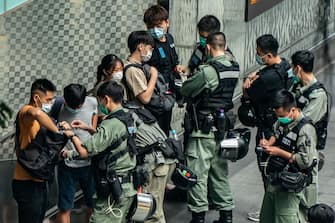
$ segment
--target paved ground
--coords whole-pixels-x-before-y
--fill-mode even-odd
[[[230,181],[235,200],[236,207],[234,210],[234,223],[245,223],[249,222],[246,218],[247,212],[258,210],[260,208],[263,195],[261,179],[256,164],[255,155],[252,149],[247,156],[247,157],[240,161],[235,163],[230,163]],[[319,202],[323,202],[335,207],[335,173],[334,169],[335,165],[335,109],[333,109],[330,122],[328,128],[328,134],[327,147],[325,151],[326,157],[326,163],[323,170],[319,173]],[[168,223],[189,223],[191,216],[187,209],[185,202],[167,200],[165,203],[166,214]],[[318,77],[326,86],[330,90],[332,95],[335,97],[335,79],[333,74],[335,73],[335,65],[333,64],[320,71]],[[0,204],[0,216],[12,213],[15,217],[15,205],[10,205],[8,201],[4,204]],[[72,222],[76,223],[80,223],[84,222],[83,211],[72,213]],[[214,211],[210,211],[207,215],[206,222],[211,222],[218,218],[218,213]],[[17,221],[10,217],[5,220],[1,220],[2,218],[7,218],[3,216],[0,219],[0,222],[15,222]],[[169,197],[177,198],[174,193],[169,193]],[[8,178],[0,180],[0,182],[4,181],[8,182]],[[254,148],[254,142],[252,141],[251,149]],[[1,165],[10,165],[5,163]]]
[[[232,190],[233,191],[236,205],[234,212],[234,222],[241,223],[245,223],[250,222],[246,218],[248,212],[257,210],[260,208],[262,199],[264,193],[259,172],[256,163],[256,156],[252,149],[247,156],[247,157],[239,162],[230,164],[230,179]],[[325,150],[326,158],[325,166],[319,174],[319,202],[327,203],[335,208],[335,170],[334,172],[335,163],[335,109],[333,109],[330,122],[328,126],[328,135],[327,146]],[[186,203],[168,201],[165,205],[166,214],[168,223],[186,223],[190,221],[191,217],[190,213],[187,210]],[[335,98],[335,79],[333,74],[335,73],[335,68],[334,64],[319,72],[318,79],[325,84],[330,91]],[[207,215],[206,222],[211,222],[219,217],[217,211],[210,211]],[[252,145],[250,148],[255,148]]]

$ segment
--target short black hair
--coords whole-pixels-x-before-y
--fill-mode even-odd
[[[215,49],[220,49],[224,50],[226,46],[226,38],[224,33],[222,32],[214,32],[207,37],[207,41],[206,42]]]
[[[135,52],[136,49],[138,45],[142,43],[142,44],[154,46],[154,41],[150,34],[146,31],[133,31],[128,37],[128,47],[131,53]]]
[[[334,223],[335,219],[335,213],[333,209],[329,206],[325,204],[317,204],[308,209],[308,221],[311,223]]]
[[[266,53],[270,53],[274,56],[277,56],[278,54],[279,44],[276,38],[272,37],[274,36],[270,34],[266,34],[257,38],[256,42],[257,46],[263,53],[268,54]]]
[[[202,17],[199,22],[198,21],[197,27],[200,33],[201,32],[206,32],[209,34],[220,31],[220,22],[217,17],[216,17],[212,15],[207,15],[203,17]]]
[[[160,5],[153,5],[146,10],[144,14],[143,20],[147,27],[151,28],[158,24],[160,22],[168,19],[169,15],[168,11],[162,6]]]
[[[100,98],[103,98],[104,96],[108,96],[112,98],[115,103],[121,103],[123,99],[124,91],[123,87],[121,85],[114,81],[110,81],[103,83],[99,88],[96,95]]]
[[[75,109],[77,108],[84,103],[86,96],[87,92],[85,86],[78,84],[69,84],[63,89],[63,93],[64,99],[66,103],[70,108]]]
[[[314,65],[314,57],[313,53],[307,50],[302,50],[294,53],[291,58],[292,60],[292,64],[295,66],[299,65],[300,66],[301,66],[304,71],[309,73],[313,71]]]
[[[275,93],[275,95],[272,103],[272,107],[275,109],[283,108],[284,111],[290,111],[292,108],[297,107],[296,104],[295,98],[293,94],[287,90],[286,89],[282,89]]]
[[[56,87],[50,80],[43,78],[42,78],[34,81],[31,87],[31,95],[35,93],[36,91],[40,91],[44,93],[46,93],[48,91],[54,92],[56,91]]]

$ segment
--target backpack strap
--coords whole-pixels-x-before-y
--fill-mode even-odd
[[[313,126],[314,126],[313,122],[312,121],[309,117],[305,117],[301,119],[298,123],[291,131],[297,135],[297,140],[298,138],[298,134],[299,136],[300,131],[303,127],[304,126],[307,124],[309,124]],[[295,150],[294,152],[296,152]]]
[[[167,41],[171,49],[171,64],[175,65],[174,66],[179,64],[179,59],[175,49],[175,44],[173,38],[171,34],[167,33],[166,36]]]
[[[274,67],[276,73],[279,77],[280,79],[284,84],[284,88],[287,89],[288,89],[288,76],[287,72],[283,67],[281,64],[275,64]]]
[[[50,117],[57,121],[58,121],[60,111],[65,102],[64,98],[62,97],[56,97],[55,100],[54,104],[52,106],[51,110],[49,114]]]

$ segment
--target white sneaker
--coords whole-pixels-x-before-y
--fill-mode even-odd
[[[260,214],[260,212],[258,211],[254,212],[251,212],[247,214],[248,216],[248,220],[256,222],[259,222]]]

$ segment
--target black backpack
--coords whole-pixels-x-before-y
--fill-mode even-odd
[[[16,132],[15,149],[17,153],[17,160],[20,165],[32,176],[37,179],[49,181],[53,179],[55,170],[55,166],[59,160],[59,153],[66,144],[68,139],[65,135],[51,132],[44,127],[41,127],[35,138],[27,145],[25,149],[20,149],[19,136],[20,132],[18,120],[18,115],[16,121]]]
[[[163,75],[159,73],[158,72],[158,77],[157,79],[155,88],[150,101],[149,103],[144,105],[146,109],[148,109],[151,113],[157,117],[168,111],[171,111],[174,105],[175,101],[173,97],[172,93],[169,92],[168,85],[164,79]],[[123,78],[124,85],[125,85],[129,96],[129,94],[130,89],[127,84],[125,75],[127,70],[131,67],[135,67],[142,70],[144,73],[147,80],[148,82],[150,79],[150,71],[149,73],[150,65],[130,64],[126,66],[125,65],[123,72],[124,73]]]

